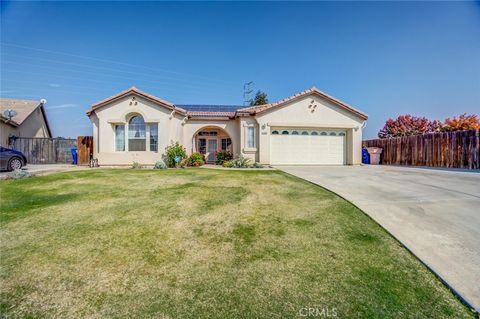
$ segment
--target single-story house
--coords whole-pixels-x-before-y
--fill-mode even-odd
[[[51,138],[52,136],[51,130],[47,118],[43,103],[41,101],[29,100],[7,99],[2,98],[0,101],[0,146],[8,147],[11,137],[38,137]],[[9,110],[14,111],[14,116],[10,118],[3,114]]]
[[[147,165],[151,165],[161,158],[165,148],[173,142],[179,142],[185,147],[188,153],[199,152],[205,155],[207,162],[214,162],[218,151],[229,150],[235,155],[242,155],[262,164],[342,165],[361,164],[362,130],[367,119],[366,114],[314,87],[274,103],[248,107],[238,106],[190,105],[177,105],[133,87],[92,105],[87,113],[93,125],[94,155],[100,165],[130,165],[134,162]]]

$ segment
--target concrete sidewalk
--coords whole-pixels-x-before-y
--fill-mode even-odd
[[[480,311],[480,176],[479,172],[381,166],[279,166],[278,169],[312,182],[333,191],[356,205],[392,234],[438,275],[466,301],[478,311]]]

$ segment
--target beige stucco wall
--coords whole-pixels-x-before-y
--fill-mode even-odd
[[[347,133],[347,164],[361,164],[362,127],[364,120],[316,95],[311,95],[265,112],[254,117],[250,116],[245,116],[232,120],[185,119],[183,115],[174,113],[169,109],[137,96],[133,101],[132,94],[97,110],[90,117],[92,124],[94,140],[94,157],[99,159],[99,165],[131,165],[134,161],[146,165],[151,165],[161,158],[167,146],[174,142],[178,141],[185,147],[188,154],[194,151],[193,137],[201,130],[210,127],[218,128],[226,132],[232,140],[234,155],[240,154],[251,159],[266,164],[270,164],[270,132],[272,126],[295,127],[311,127],[345,129]],[[115,152],[115,133],[114,128],[116,123],[126,124],[133,114],[139,114],[143,116],[146,123],[158,123],[158,151],[130,152]],[[247,127],[255,127],[255,144],[253,148],[247,148],[246,143]],[[147,130],[147,146],[149,137]],[[124,143],[128,144],[127,138]]]
[[[100,165],[131,165],[134,161],[144,165],[152,165],[159,159],[161,159],[166,146],[173,142],[183,142],[183,125],[182,127],[183,116],[179,115],[164,107],[137,96],[132,100],[133,95],[129,95],[95,111],[95,114],[90,117],[92,125],[94,140],[94,157],[98,159]],[[147,151],[135,152],[119,152],[115,151],[115,124],[126,124],[131,117],[136,114],[142,115],[146,124],[158,124],[158,152],[149,151],[148,143],[149,139],[149,134],[147,130]],[[128,142],[126,137],[125,143],[128,149]]]
[[[347,132],[347,164],[361,164],[362,130],[363,120],[350,112],[330,103],[326,100],[314,95],[310,95],[298,100],[288,103],[283,106],[267,111],[256,116],[256,120],[259,128],[259,162],[266,164],[270,164],[270,135],[272,126],[316,127],[323,128],[344,128]]]
[[[189,155],[194,150],[193,145],[193,138],[199,131],[208,127],[220,128],[227,133],[230,137],[232,141],[233,151],[234,155],[240,154],[239,131],[239,120],[229,120],[225,121],[219,120],[198,120],[190,119],[184,124],[183,143]]]
[[[100,165],[131,165],[134,161],[144,165],[152,165],[159,159],[161,159],[166,147],[171,144],[178,141],[185,147],[188,154],[191,154],[193,150],[193,138],[197,132],[208,127],[213,127],[221,129],[227,133],[232,140],[234,154],[240,153],[239,132],[239,122],[235,120],[221,121],[223,120],[186,120],[184,116],[140,97],[135,95],[135,101],[132,100],[132,94],[97,110],[90,117],[92,124],[92,134],[94,138],[94,158],[98,159]],[[138,114],[142,115],[146,123],[158,123],[158,152],[147,151],[137,152],[119,152],[115,151],[115,124],[126,124],[133,114]],[[149,136],[147,131],[147,150]],[[127,137],[124,142],[128,144]]]
[[[239,117],[240,142],[241,140],[240,147],[241,155],[247,158],[254,162],[258,162],[259,160],[260,147],[259,144],[259,127],[257,122],[254,117]],[[254,147],[252,148],[247,147],[247,127],[254,127]]]

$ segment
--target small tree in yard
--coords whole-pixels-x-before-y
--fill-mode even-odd
[[[259,91],[256,92],[255,97],[253,100],[250,104],[252,106],[268,104],[268,101],[267,94],[259,90]]]
[[[480,129],[480,119],[476,114],[468,115],[465,112],[465,114],[459,115],[458,118],[454,116],[452,119],[448,118],[445,121],[442,127],[442,131],[454,131],[465,130]]]
[[[165,157],[165,161],[168,167],[176,167],[178,163],[182,160],[186,158],[186,152],[185,148],[179,143],[177,142],[175,143],[170,145],[166,147],[166,151],[164,157]],[[180,160],[177,164],[176,159],[176,158]]]

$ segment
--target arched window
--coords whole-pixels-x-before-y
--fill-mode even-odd
[[[304,131],[300,134],[303,135],[308,135],[310,134],[306,131]]]
[[[277,135],[280,133],[276,130],[274,130],[273,132],[272,130],[272,135]]]
[[[314,136],[318,135],[318,132],[314,131],[310,134],[312,135],[316,135]]]
[[[287,135],[290,133],[286,130],[284,130],[283,132],[282,130],[282,135]]]
[[[321,132],[321,134],[319,135],[323,136],[327,136],[327,133],[325,132]]]
[[[338,135],[334,132],[331,132],[330,135],[331,136],[335,136]]]
[[[346,133],[343,132],[339,133],[339,136],[345,136],[345,134]]]
[[[132,117],[129,121],[128,128],[128,151],[146,151],[146,126],[143,118],[140,114]]]
[[[293,130],[292,135],[299,135],[298,131],[294,131]]]

